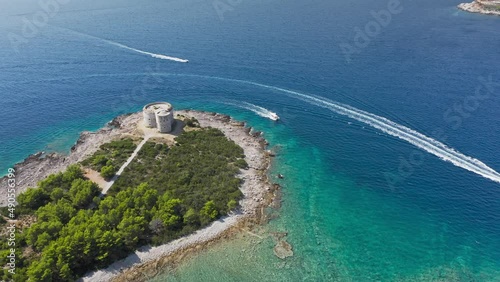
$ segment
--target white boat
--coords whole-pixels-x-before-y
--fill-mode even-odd
[[[270,119],[271,119],[275,121],[279,120],[281,118],[275,113],[270,113]]]

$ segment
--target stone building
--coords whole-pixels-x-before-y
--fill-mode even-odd
[[[166,102],[156,102],[145,105],[143,109],[143,117],[145,126],[149,128],[157,128],[158,132],[163,133],[167,133],[172,131],[173,127],[174,119],[173,108],[171,104]]]

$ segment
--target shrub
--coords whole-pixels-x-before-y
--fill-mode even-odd
[[[211,201],[206,202],[202,209],[201,208],[200,214],[201,222],[204,224],[206,224],[217,218],[218,214],[214,201],[210,200]]]
[[[231,211],[229,210],[233,210],[238,206],[238,202],[236,200],[232,199],[227,203],[228,210]]]
[[[199,219],[198,215],[194,209],[190,207],[184,215],[183,218],[184,223],[188,225],[198,225],[199,223]]]
[[[236,159],[235,165],[240,168],[243,169],[248,169],[248,165],[246,161],[243,159],[238,159],[237,161]]]
[[[96,167],[102,167],[106,165],[108,161],[108,160],[105,155],[98,155],[94,157],[92,161],[92,165]]]
[[[101,145],[99,150],[92,155],[81,163],[83,166],[87,166],[95,170],[100,172],[104,166],[108,166],[121,167],[136,148],[136,145],[133,140],[128,138],[117,140]]]
[[[115,174],[115,168],[111,165],[106,165],[108,166],[104,166],[101,168],[100,175],[107,180],[111,179]]]
[[[197,119],[193,117],[189,119],[186,119],[185,121],[187,126],[190,127],[199,127],[199,123]]]

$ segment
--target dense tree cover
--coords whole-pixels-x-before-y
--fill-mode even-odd
[[[83,172],[78,165],[73,165],[68,167],[64,173],[59,173],[51,175],[37,184],[38,188],[31,188],[17,197],[18,204],[16,208],[16,216],[33,215],[37,217],[37,222],[33,224],[27,229],[20,233],[16,234],[16,272],[14,281],[28,281],[28,276],[27,271],[31,264],[38,259],[39,253],[59,237],[64,227],[76,214],[77,210],[88,207],[92,199],[99,194],[96,184],[84,178]],[[2,280],[6,281],[13,278],[4,268]],[[2,250],[8,251],[12,246],[3,246],[3,242],[8,242],[4,238],[0,238]],[[24,250],[28,246],[33,250],[32,254],[25,257]],[[3,264],[7,263],[6,258],[3,254],[0,259]],[[36,279],[32,281],[40,281]]]
[[[29,261],[23,254],[23,248],[20,248],[21,242],[23,239],[21,234],[16,235],[15,259],[16,257],[15,264],[16,270],[14,275],[8,273],[8,269],[2,269],[2,274],[0,278],[3,281],[28,281],[27,273],[26,272]],[[6,238],[2,236],[0,239],[0,262],[2,266],[6,266],[9,261],[7,256],[11,254],[10,250],[14,246],[9,246]]]
[[[85,179],[83,172],[78,165],[70,165],[64,173],[60,172],[60,173],[50,175],[45,179],[38,183],[38,188],[30,188],[26,191],[17,197],[18,206],[15,210],[20,214],[32,214],[39,208],[53,201],[54,203],[63,198],[70,200],[71,196],[70,190],[73,190],[72,194],[78,194],[79,198],[84,196],[81,192],[77,193],[80,185],[91,187],[92,197],[98,193],[95,184],[90,181]],[[76,184],[78,187],[73,188]]]
[[[193,231],[235,208],[240,197],[237,161],[243,157],[243,150],[225,138],[220,131],[213,129],[204,129],[185,133],[177,138],[177,145],[169,149],[166,145],[147,142],[139,153],[138,159],[131,164],[131,168],[119,178],[120,184],[113,188],[114,192],[99,199],[97,185],[85,179],[79,166],[70,166],[66,172],[52,175],[38,184],[39,189],[31,189],[20,195],[18,209],[24,213],[36,216],[37,221],[17,236],[17,260],[15,281],[73,281],[88,271],[104,267],[126,256],[138,247],[150,243],[156,244],[172,240]],[[5,268],[2,280],[13,279]],[[0,253],[5,265],[7,253]],[[8,250],[7,246],[3,246],[2,250]]]
[[[106,179],[112,178],[118,170],[126,161],[135,149],[137,145],[129,138],[125,138],[123,139],[114,141],[101,145],[99,150],[90,157],[83,161],[81,165],[89,167],[101,173],[101,176]]]
[[[136,186],[143,182],[147,182],[152,187],[158,190],[161,195],[166,192],[174,198],[182,199],[182,206],[187,211],[191,206],[195,211],[199,212],[207,201],[213,201],[217,210],[220,215],[227,214],[229,209],[228,204],[231,200],[238,201],[242,195],[239,187],[241,180],[235,177],[240,168],[247,168],[242,148],[226,138],[220,130],[210,128],[193,131],[185,132],[176,138],[176,145],[169,149],[166,145],[147,142],[132,163],[128,166],[112,188],[111,193]]]

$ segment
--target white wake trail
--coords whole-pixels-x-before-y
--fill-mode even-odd
[[[500,174],[481,161],[472,157],[467,156],[444,144],[439,141],[429,137],[405,126],[396,123],[386,118],[355,108],[351,106],[339,103],[320,97],[311,96],[298,92],[277,87],[262,84],[250,81],[227,78],[190,74],[155,73],[156,75],[165,76],[193,77],[218,80],[238,83],[250,85],[285,93],[290,96],[320,107],[328,109],[334,112],[364,123],[385,133],[404,140],[417,147],[434,155],[443,160],[451,163],[456,166],[472,172],[498,183],[500,183]]]
[[[481,161],[472,157],[463,154],[434,139],[427,136],[405,126],[396,123],[386,118],[355,108],[351,106],[335,102],[321,97],[317,97],[290,90],[249,81],[235,79],[205,76],[195,75],[187,75],[189,76],[210,78],[247,84],[282,92],[311,104],[328,109],[334,112],[351,118],[364,123],[383,132],[406,141],[415,146],[425,151],[434,155],[443,160],[451,163],[458,167],[472,172],[498,183],[500,183],[500,173],[491,168]]]
[[[243,102],[244,106],[240,106],[242,107],[253,112],[262,117],[267,118],[273,120],[273,116],[277,115],[273,112],[269,110],[264,108],[247,102]]]
[[[159,54],[153,53],[145,51],[130,47],[120,43],[105,39],[73,30],[68,28],[64,28],[56,26],[52,26],[54,27],[63,30],[69,31],[76,34],[86,37],[101,41],[102,41],[111,45],[131,51],[150,56],[154,58],[165,60],[167,60],[184,63],[188,63],[189,61],[190,60]]]
[[[169,56],[161,54],[157,54],[141,50],[124,45],[123,44],[108,40],[99,38],[101,40],[115,46],[126,49],[132,51],[142,54],[151,56],[151,57],[165,60],[169,60],[178,62],[185,63],[189,62],[189,60]]]
[[[465,155],[453,149],[438,141],[409,128],[394,122],[386,118],[375,115],[353,107],[322,98],[316,97],[277,87],[251,82],[249,83],[262,87],[279,91],[284,92],[311,104],[325,108],[342,115],[344,115],[371,126],[393,136],[397,137],[410,143],[434,155],[459,167],[475,173],[500,184],[500,174],[479,160]]]
[[[229,105],[248,110],[262,117],[274,120],[277,115],[277,114],[263,107],[259,106],[246,102],[223,102],[228,105]]]

